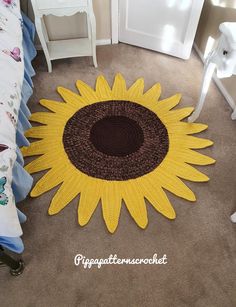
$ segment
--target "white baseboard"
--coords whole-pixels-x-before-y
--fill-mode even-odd
[[[97,46],[106,45],[110,45],[111,43],[111,39],[98,39],[100,40],[96,40],[96,44]],[[42,50],[42,46],[40,44],[36,44],[35,46],[36,50]]]
[[[96,44],[97,46],[104,45],[110,45],[111,43],[111,39],[99,39],[101,40],[96,40]]]
[[[222,94],[233,110],[235,110],[236,108],[236,103],[225,87],[220,79],[214,73],[213,78],[213,79],[216,85]],[[203,54],[200,50],[196,44],[195,42],[194,44],[194,48],[196,52],[202,61],[203,62],[204,62],[204,58]]]

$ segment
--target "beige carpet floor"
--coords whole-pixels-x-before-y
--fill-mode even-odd
[[[16,278],[10,276],[5,268],[0,269],[0,307],[48,307],[79,306],[120,307],[127,306],[144,307],[148,306],[173,307],[231,307],[236,306],[236,226],[230,222],[229,217],[236,208],[236,125],[230,118],[231,112],[230,108],[213,83],[210,88],[205,109],[200,118],[201,122],[209,124],[209,130],[202,135],[215,141],[214,147],[202,151],[216,158],[217,162],[215,166],[201,167],[211,178],[210,183],[186,183],[196,192],[197,202],[193,204],[168,194],[177,212],[177,220],[169,221],[148,206],[149,225],[145,232],[137,227],[123,206],[118,230],[113,236],[107,232],[101,214],[101,209],[98,207],[90,223],[82,229],[77,223],[77,198],[58,215],[51,217],[47,215],[48,204],[55,190],[35,199],[29,198],[19,205],[28,218],[27,223],[23,226],[24,234],[25,251],[23,255],[26,265],[24,274]],[[43,54],[39,54],[34,63],[37,74],[34,78],[35,89],[29,105],[33,112],[44,109],[37,104],[40,98],[60,99],[55,90],[58,84],[75,90],[74,84],[77,79],[81,79],[93,86],[97,76],[103,73],[111,83],[115,72],[122,72],[129,85],[139,77],[145,77],[146,90],[157,81],[162,84],[162,97],[167,97],[181,91],[183,97],[180,106],[193,105],[197,102],[202,73],[202,64],[194,51],[189,61],[185,61],[136,47],[121,44],[117,45],[97,47],[99,69],[93,68],[91,58],[78,58],[54,61],[52,74],[47,73]],[[169,263],[163,266],[143,265],[104,266],[100,269],[94,268],[90,270],[74,266],[73,259],[78,252],[89,258],[105,258],[112,254],[116,254],[122,258],[147,258],[156,253],[161,256],[166,253]]]

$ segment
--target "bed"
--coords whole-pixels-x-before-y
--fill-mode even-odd
[[[20,210],[20,202],[25,199],[31,188],[32,184],[32,177],[23,169],[24,161],[19,148],[22,146],[28,146],[29,142],[24,135],[24,131],[31,126],[28,120],[30,113],[27,103],[33,91],[33,84],[31,79],[35,72],[31,64],[32,59],[36,56],[36,51],[33,42],[35,30],[33,24],[25,15],[21,14],[19,0],[0,0],[0,246],[1,250],[6,249],[16,253],[22,253],[24,249],[22,238],[22,230],[21,223],[25,222],[26,217]]]

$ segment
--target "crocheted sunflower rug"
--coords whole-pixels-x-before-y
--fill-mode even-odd
[[[49,170],[36,184],[31,192],[32,197],[38,196],[59,185],[60,186],[52,200],[48,211],[50,215],[57,214],[79,194],[78,221],[81,226],[88,223],[100,200],[104,219],[108,230],[112,233],[116,230],[123,200],[129,212],[137,224],[142,228],[147,227],[148,220],[145,199],[149,201],[158,212],[170,219],[174,219],[176,214],[163,188],[178,196],[190,201],[196,201],[194,193],[185,185],[181,179],[199,182],[209,181],[208,177],[189,164],[202,165],[214,164],[215,160],[192,149],[204,148],[213,144],[210,140],[195,137],[190,135],[206,130],[207,126],[202,124],[184,122],[181,120],[190,115],[194,109],[190,107],[172,110],[180,101],[181,95],[177,94],[164,100],[159,100],[161,89],[158,83],[143,94],[144,84],[143,79],[138,79],[128,90],[125,81],[121,74],[117,74],[112,89],[103,76],[98,76],[95,90],[80,80],[76,83],[80,95],[62,87],[56,88],[65,102],[60,102],[42,99],[39,103],[52,112],[35,112],[31,117],[31,121],[43,124],[33,127],[26,132],[26,137],[41,139],[34,142],[28,147],[22,147],[24,157],[28,156],[41,155],[27,165],[26,169],[30,174],[44,170]]]

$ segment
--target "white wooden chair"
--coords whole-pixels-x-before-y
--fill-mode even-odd
[[[93,9],[92,0],[31,0],[35,17],[35,24],[36,28],[46,59],[48,67],[48,71],[52,73],[52,65],[51,61],[57,59],[74,57],[89,56],[93,56],[93,63],[95,67],[97,67],[96,50],[96,21]],[[84,11],[87,15],[87,19],[88,37],[84,38],[61,40],[51,41],[49,39],[46,27],[43,16],[49,15],[49,14],[57,16],[70,16],[75,14],[78,12],[83,13]]]
[[[236,76],[236,22],[224,22],[220,26],[221,35],[217,43],[217,46],[211,52],[206,59],[204,67],[204,74],[201,88],[201,92],[199,100],[195,110],[191,116],[188,119],[189,122],[194,122],[198,118],[203,107],[212,76],[216,69],[218,78],[224,78],[229,77],[235,74]],[[231,215],[231,221],[236,224],[236,212]],[[232,120],[236,119],[236,107],[231,116]]]
[[[200,97],[194,112],[192,114],[188,119],[189,122],[194,122],[199,116],[203,107],[205,100],[214,71],[217,70],[217,78],[226,78],[231,76],[236,73],[236,22],[223,22],[220,26],[221,35],[217,43],[217,46],[213,49],[205,60],[203,82],[202,80],[201,92]],[[231,115],[232,119],[236,119],[236,107]]]

